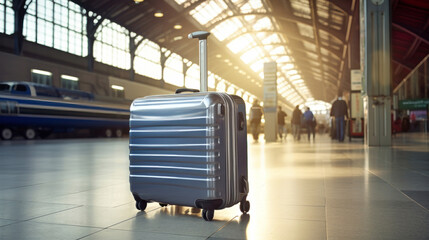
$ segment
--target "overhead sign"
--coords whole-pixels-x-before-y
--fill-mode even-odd
[[[404,110],[410,110],[423,109],[427,109],[429,104],[429,99],[414,99],[410,100],[400,100],[399,103],[399,109]]]

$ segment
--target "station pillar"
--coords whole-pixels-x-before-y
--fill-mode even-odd
[[[360,0],[360,23],[361,39],[360,43],[361,47],[361,68],[363,71],[363,92],[365,135],[365,144],[369,146],[391,146],[391,107],[392,101],[391,78],[391,23],[390,0]]]
[[[277,66],[276,62],[268,62],[264,64],[264,117],[265,123],[264,127],[265,141],[268,142],[275,142],[277,139],[277,130],[276,132],[277,126]]]

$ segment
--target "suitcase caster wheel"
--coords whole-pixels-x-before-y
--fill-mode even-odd
[[[242,201],[240,204],[240,210],[242,213],[246,213],[249,212],[250,208],[250,202],[248,201]]]
[[[161,207],[165,207],[169,205],[164,203],[160,203],[159,204]]]
[[[209,210],[203,209],[202,214],[203,219],[207,221],[212,221],[212,220],[214,216],[214,210]]]
[[[141,201],[136,201],[136,208],[139,210],[144,211],[147,206],[147,202],[143,200],[139,200]]]

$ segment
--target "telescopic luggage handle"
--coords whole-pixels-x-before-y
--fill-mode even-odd
[[[198,38],[199,40],[199,55],[200,75],[200,88],[201,92],[207,92],[208,90],[208,76],[207,78],[208,73],[207,64],[207,38],[210,34],[209,32],[203,31],[195,31],[197,32],[190,33],[188,36],[189,39]]]

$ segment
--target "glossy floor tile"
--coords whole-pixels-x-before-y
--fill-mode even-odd
[[[162,208],[156,203],[149,203],[144,213],[135,209],[135,202],[129,191],[128,174],[128,139],[79,139],[23,141],[0,141],[0,239],[192,239],[408,239],[429,239],[429,136],[421,134],[398,135],[393,138],[394,147],[365,147],[361,139],[355,139],[351,142],[340,143],[330,140],[328,136],[318,135],[315,141],[294,142],[290,136],[282,142],[265,144],[261,135],[260,143],[253,143],[249,137],[249,173],[250,191],[248,199],[251,205],[249,214],[242,215],[238,206],[216,211],[213,222],[205,222],[201,217],[201,211],[194,208],[170,205]]]

